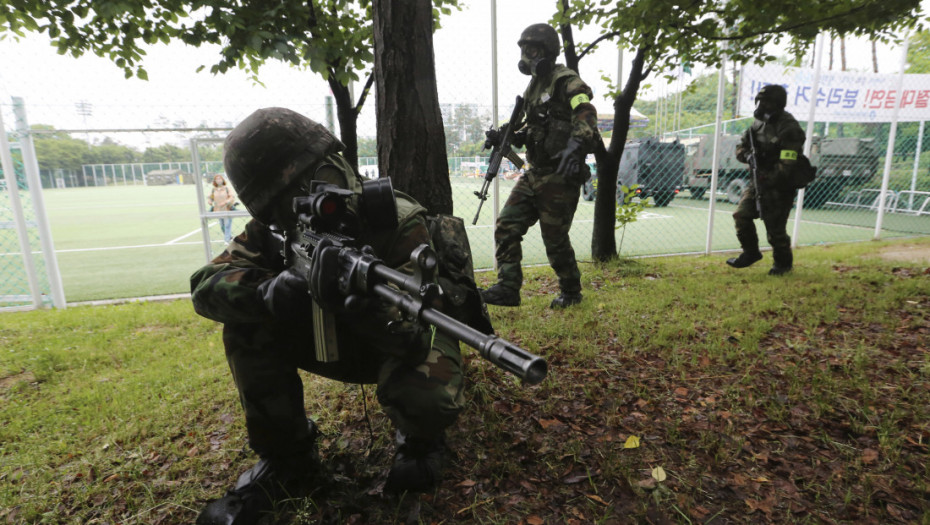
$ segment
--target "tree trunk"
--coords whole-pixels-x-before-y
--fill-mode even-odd
[[[356,110],[348,88],[337,81],[334,76],[331,76],[328,81],[336,103],[337,111],[337,119],[339,123],[340,139],[347,148],[343,151],[343,156],[358,174],[358,149],[357,120],[358,114]]]
[[[566,67],[578,73],[580,60],[577,54],[574,42],[572,27],[569,23],[559,25],[562,42],[563,54],[566,61]],[[568,0],[560,0],[561,8],[561,12],[565,13],[569,11]]]
[[[630,115],[643,75],[643,69],[646,52],[645,48],[639,48],[631,64],[631,71],[624,89],[614,102],[614,126],[609,147],[597,153],[598,179],[595,203],[591,250],[593,260],[604,262],[617,257],[615,230],[616,218],[616,196],[619,161],[622,155],[628,135]]]
[[[432,213],[452,214],[453,207],[444,129],[439,105],[433,51],[433,35],[432,2],[428,0],[408,0],[400,3],[387,0],[374,0],[372,4],[374,41],[378,151],[380,175],[390,177],[395,188],[412,196]]]

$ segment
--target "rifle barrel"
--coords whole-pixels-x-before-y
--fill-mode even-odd
[[[547,364],[545,360],[495,335],[484,334],[433,308],[423,307],[421,302],[408,294],[401,293],[385,284],[376,284],[373,289],[376,294],[408,315],[419,315],[423,320],[434,326],[440,331],[459,340],[478,351],[486,359],[495,365],[515,375],[525,382],[531,384],[539,384],[547,376]]]

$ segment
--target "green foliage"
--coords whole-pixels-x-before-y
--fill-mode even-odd
[[[647,199],[637,197],[637,190],[640,186],[638,183],[631,186],[621,185],[619,187],[618,196],[622,194],[622,199],[618,200],[615,217],[617,222],[615,229],[623,229],[618,249],[619,254],[622,249],[622,245],[627,225],[636,221],[638,218],[639,213],[652,206]]]
[[[930,31],[925,30],[916,33],[910,37],[907,58],[907,73],[913,74],[930,73]]]
[[[198,0],[191,2],[169,0],[135,3],[122,0],[79,0],[65,3],[23,1],[0,5],[0,31],[22,36],[27,32],[47,32],[60,53],[76,56],[89,52],[108,58],[129,77],[148,78],[142,64],[147,46],[179,40],[191,46],[216,45],[220,47],[218,60],[208,68],[214,74],[234,69],[246,69],[258,82],[257,71],[268,60],[278,60],[300,67],[306,67],[328,79],[332,77],[342,85],[359,80],[361,72],[369,68],[373,60],[370,0],[287,1],[271,4],[243,1]],[[458,0],[434,0],[437,12],[447,15],[458,6]]]
[[[647,50],[647,61],[644,70],[658,73],[675,71],[680,63],[719,65],[725,53],[731,61],[762,63],[776,59],[764,46],[787,40],[792,52],[805,48],[820,31],[830,31],[839,35],[867,36],[884,41],[894,38],[896,32],[905,28],[921,28],[927,19],[920,6],[911,0],[892,0],[885,2],[874,2],[870,0],[848,0],[832,2],[785,2],[781,0],[718,0],[684,4],[662,0],[640,0],[633,2],[608,3],[591,0],[565,0],[569,8],[554,15],[556,24],[568,23],[580,28],[589,25],[599,25],[602,37],[619,38],[621,34],[625,47]],[[729,42],[728,47],[722,46],[720,42]]]
[[[106,136],[102,141],[92,144],[80,138],[72,137],[69,133],[58,131],[47,125],[37,124],[30,127],[39,132],[33,135],[39,168],[44,171],[64,170],[81,173],[83,164],[123,164],[145,162],[190,162],[192,153],[189,148],[166,144],[147,148],[143,153],[133,148],[119,143]],[[201,161],[221,161],[223,152],[221,144],[201,144],[197,147]]]
[[[77,57],[89,52],[107,58],[124,71],[125,77],[148,78],[143,62],[148,46],[179,40],[190,46],[214,45],[220,48],[217,62],[209,66],[210,73],[217,74],[233,69],[246,70],[259,85],[258,71],[267,60],[276,60],[313,71],[328,81],[334,93],[340,114],[354,116],[341,123],[344,142],[354,145],[356,134],[355,119],[367,96],[367,84],[357,101],[350,100],[347,86],[367,73],[370,82],[373,57],[371,0],[295,0],[271,3],[242,0],[197,0],[190,2],[175,0],[156,0],[136,3],[123,0],[79,0],[63,3],[21,0],[0,5],[0,37],[7,33],[22,36],[27,32],[43,32],[48,34],[59,53]],[[432,0],[435,14],[449,15],[453,8],[459,9],[458,0]],[[354,150],[345,152],[350,159],[357,158]],[[198,72],[209,67],[201,64]]]

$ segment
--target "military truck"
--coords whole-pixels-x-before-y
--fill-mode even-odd
[[[685,171],[685,147],[678,141],[664,142],[651,137],[628,142],[625,147],[619,163],[618,176],[618,201],[622,201],[620,185],[632,186],[638,184],[637,192],[642,199],[652,197],[656,206],[661,207],[667,206],[681,189]],[[583,187],[583,198],[590,201],[596,197],[596,174]]]
[[[830,202],[838,202],[847,188],[858,188],[874,178],[878,171],[880,151],[873,138],[835,137],[814,137],[811,149],[810,161],[817,169],[817,179],[805,190],[804,207],[819,208]],[[747,165],[735,160],[735,149],[740,140],[740,135],[724,135],[721,142],[720,161],[718,176],[718,193],[723,193],[729,202],[736,204],[751,177]],[[688,175],[686,184],[693,198],[701,198],[710,188],[713,148],[712,136],[705,136],[688,146],[688,158],[685,165]]]

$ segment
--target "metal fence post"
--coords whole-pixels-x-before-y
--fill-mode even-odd
[[[66,309],[66,303],[55,251],[43,198],[41,184],[38,174],[38,165],[33,142],[26,116],[24,102],[21,97],[13,97],[13,106],[26,177],[35,213],[49,283],[54,307]]]
[[[809,158],[811,153],[812,145],[818,94],[822,61],[824,36],[821,32],[817,37],[817,44],[815,48],[815,68],[812,86],[812,91],[811,102],[808,115],[805,144],[803,154]],[[805,191],[802,187],[798,192],[794,226],[791,238],[791,248],[796,250],[797,246]]]
[[[0,112],[0,159],[5,177],[7,190],[9,194],[14,219],[28,283],[32,298],[34,308],[42,307],[42,295],[36,272],[36,268],[29,241],[25,216],[19,194],[18,184],[14,168],[11,151],[2,117],[2,112]]]
[[[903,40],[896,93],[897,97],[892,118],[887,145],[885,162],[875,227],[874,238],[877,240],[881,238],[881,232],[886,204],[886,195],[888,188],[894,152],[894,148],[900,111],[903,104],[904,98],[902,90],[907,57],[909,32],[905,36]]]

